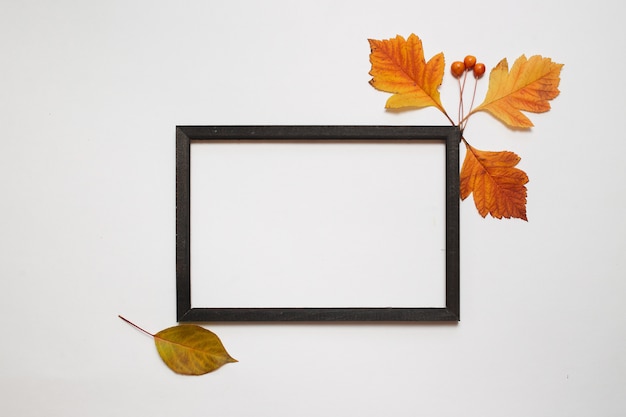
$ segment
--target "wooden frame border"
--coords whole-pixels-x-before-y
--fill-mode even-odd
[[[460,132],[459,127],[447,126],[297,126],[177,126],[176,131],[176,279],[177,321],[182,322],[223,322],[234,321],[257,322],[290,321],[460,321],[459,292],[460,283],[459,222],[459,154]],[[224,308],[191,308],[190,243],[190,161],[192,141],[233,141],[346,141],[357,142],[380,141],[440,141],[445,144],[446,198],[446,268],[445,272],[446,292],[446,307],[436,308]]]

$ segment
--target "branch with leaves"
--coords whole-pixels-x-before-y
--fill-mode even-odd
[[[387,100],[385,108],[392,109],[434,107],[441,111],[451,124],[460,127],[466,152],[460,175],[460,197],[463,201],[472,193],[478,213],[483,217],[488,214],[496,218],[516,218],[527,220],[526,205],[528,175],[516,167],[521,158],[513,152],[505,151],[491,152],[471,147],[464,134],[469,118],[478,112],[487,112],[510,128],[528,129],[534,125],[522,111],[538,113],[550,110],[550,101],[559,95],[560,74],[563,64],[554,63],[551,59],[537,55],[527,58],[523,55],[517,59],[510,70],[506,58],[500,61],[490,72],[488,89],[484,101],[474,108],[476,85],[485,72],[485,65],[469,54],[463,61],[454,61],[449,69],[458,81],[460,97],[456,121],[452,118],[441,103],[439,91],[445,70],[444,54],[440,53],[425,61],[422,42],[418,36],[411,34],[406,40],[400,36],[386,40],[370,40],[371,84],[375,89],[394,94]],[[467,78],[470,73],[474,79],[474,86],[470,103],[466,110],[464,97]]]

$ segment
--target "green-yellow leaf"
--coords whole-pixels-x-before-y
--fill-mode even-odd
[[[167,366],[176,373],[188,375],[201,375],[215,370],[227,363],[238,362],[229,355],[217,335],[208,330],[196,325],[179,325],[162,330],[154,335],[154,340],[159,354]]]
[[[167,366],[176,373],[187,375],[202,375],[213,371],[228,363],[238,362],[228,354],[218,336],[212,332],[197,325],[179,325],[165,329],[153,335],[123,317],[118,317],[124,321],[153,338],[159,355]]]

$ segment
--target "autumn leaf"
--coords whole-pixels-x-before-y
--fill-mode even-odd
[[[473,148],[465,141],[467,151],[460,175],[460,187],[461,199],[466,199],[472,192],[476,207],[483,218],[488,214],[496,218],[519,218],[527,221],[526,210],[526,202],[527,190],[525,185],[528,181],[527,175],[521,170],[515,167],[521,158],[513,152],[505,151],[497,152],[483,151]]]
[[[384,92],[395,93],[387,100],[386,108],[423,107],[433,106],[446,113],[441,103],[438,89],[442,82],[445,66],[443,53],[439,53],[426,62],[421,40],[416,35],[412,34],[406,40],[398,34],[395,39],[383,40],[369,40],[371,50],[370,61],[372,66],[369,73],[373,78],[369,81],[373,87]]]
[[[526,111],[538,113],[549,111],[550,107],[548,100],[552,100],[559,95],[560,72],[563,64],[553,63],[550,58],[545,58],[538,55],[533,56],[528,60],[523,54],[515,62],[510,72],[506,58],[501,61],[490,73],[489,85],[485,100],[468,115],[481,111],[487,111],[499,120],[511,127],[528,128],[534,125],[521,111]]]
[[[179,325],[165,329],[153,335],[123,317],[119,316],[124,321],[143,332],[153,337],[158,352],[161,358],[170,369],[177,373],[187,375],[202,375],[213,371],[228,363],[238,362],[228,354],[218,336],[208,330],[196,325]]]

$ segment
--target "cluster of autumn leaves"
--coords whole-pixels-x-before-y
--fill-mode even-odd
[[[441,111],[452,124],[463,128],[469,117],[478,112],[487,112],[511,128],[528,129],[534,125],[522,111],[540,113],[550,110],[549,101],[558,96],[561,69],[563,64],[554,63],[551,59],[537,55],[527,58],[523,55],[516,60],[510,70],[506,58],[500,61],[490,72],[488,89],[484,101],[454,122],[440,101],[439,87],[442,83],[445,70],[444,54],[440,53],[425,61],[421,39],[412,33],[406,40],[400,36],[386,40],[370,40],[371,84],[376,89],[394,94],[386,101],[386,109],[434,107]],[[464,201],[471,193],[479,213],[484,217],[488,214],[496,218],[516,218],[527,220],[526,205],[528,175],[516,167],[521,158],[514,153],[508,151],[490,152],[472,147],[463,135],[461,139],[467,150],[460,174],[460,196]],[[451,69],[456,78],[462,75],[454,64]],[[462,106],[463,92],[461,88],[460,100]]]

